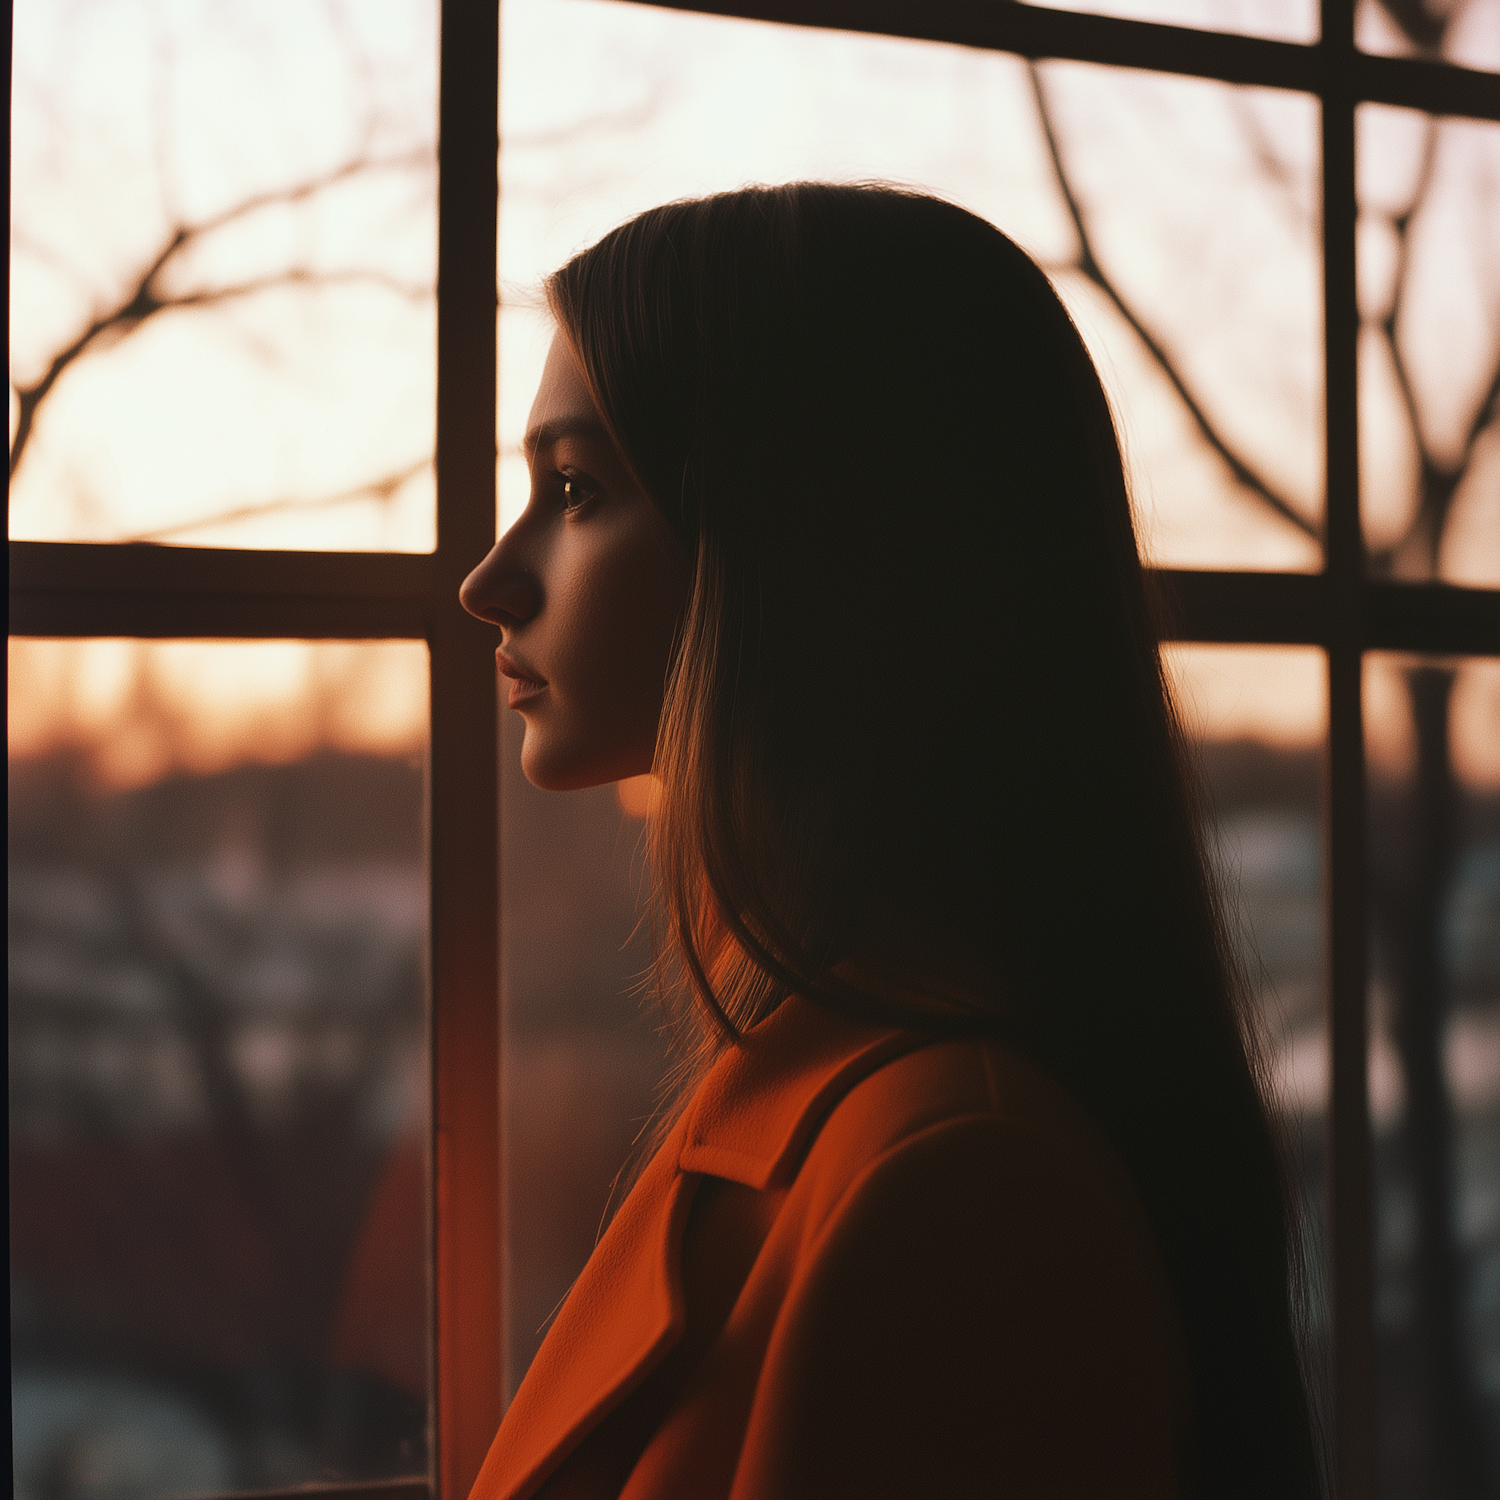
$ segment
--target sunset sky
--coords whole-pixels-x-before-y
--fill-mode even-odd
[[[435,7],[427,0],[263,4],[241,11],[196,0],[84,0],[57,7],[33,2],[16,8],[12,380],[26,386],[87,323],[121,302],[175,225],[208,226],[166,267],[157,290],[210,298],[101,341],[66,372],[43,405],[13,490],[12,535],[56,539],[151,538],[218,545],[421,550],[432,545]],[[1235,480],[1118,306],[1076,268],[1081,244],[1049,156],[1030,76],[1019,59],[974,50],[694,16],[599,0],[505,0],[502,10],[500,522],[509,523],[527,498],[518,445],[549,334],[534,295],[541,275],[630,213],[673,196],[792,177],[889,178],[939,190],[991,218],[1047,264],[1099,360],[1131,462],[1138,520],[1149,560],[1195,567],[1317,568],[1320,546]],[[1322,507],[1321,323],[1316,105],[1290,94],[1072,64],[1044,64],[1039,88],[1097,256],[1120,299],[1167,353],[1210,426],[1294,514],[1315,530]],[[418,647],[100,643],[12,645],[13,754],[99,737],[98,763],[123,784],[161,767],[292,755],[297,745],[418,746],[426,664]],[[1380,325],[1399,289],[1395,221],[1417,189],[1425,127],[1411,112],[1365,109],[1360,113],[1365,512],[1372,543],[1401,532],[1415,503],[1418,442],[1451,459],[1500,329],[1500,126],[1449,123],[1436,142],[1433,185],[1408,267],[1397,339],[1414,381],[1417,427],[1404,418]],[[1318,652],[1174,651],[1186,713],[1204,735],[1309,745],[1323,734],[1323,669]],[[1461,487],[1442,560],[1449,577],[1478,584],[1500,580],[1500,432],[1489,431]],[[1307,41],[1316,29],[1312,0],[1121,0],[1097,8]],[[1494,692],[1475,686],[1456,695],[1455,728],[1461,761],[1482,782]],[[1370,665],[1371,753],[1400,759],[1401,715],[1378,662]],[[1471,62],[1500,47],[1500,3],[1471,5],[1451,44]],[[1360,35],[1374,51],[1392,48],[1368,6]],[[177,727],[147,733],[149,712]],[[110,737],[111,713],[136,726]]]

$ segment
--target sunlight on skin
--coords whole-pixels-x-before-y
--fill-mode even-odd
[[[530,500],[523,513],[466,579],[459,595],[466,610],[498,627],[497,666],[507,681],[508,704],[526,723],[521,766],[532,784],[546,790],[580,790],[648,773],[653,765],[671,652],[691,580],[691,560],[680,539],[634,477],[606,433],[590,391],[566,342],[556,337],[529,417]]]

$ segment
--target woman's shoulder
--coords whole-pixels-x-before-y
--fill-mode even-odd
[[[785,1196],[783,1214],[799,1225],[797,1239],[806,1252],[834,1219],[856,1212],[934,1214],[930,1196],[943,1183],[931,1232],[963,1234],[980,1214],[1018,1246],[1025,1235],[1042,1245],[1083,1234],[1075,1248],[1086,1257],[1132,1266],[1143,1294],[1168,1296],[1151,1229],[1129,1173],[1110,1141],[1063,1084],[1021,1050],[989,1035],[946,1038],[860,1021],[793,997],[713,1068],[681,1122],[676,1166]]]
[[[859,1077],[826,1113],[788,1190],[771,1248],[787,1250],[777,1322],[747,1449],[757,1466],[746,1494],[823,1493],[808,1477],[828,1478],[828,1493],[901,1494],[1016,1492],[1056,1495],[1173,1495],[1187,1409],[1187,1362],[1177,1313],[1143,1209],[1117,1153],[1066,1090],[1031,1059],[998,1041],[973,1038],[916,1044]]]
[[[1004,1196],[1006,1176],[1042,1174],[1052,1196],[1088,1205],[1101,1224],[1108,1220],[1120,1234],[1151,1241],[1150,1231],[1131,1178],[1113,1145],[1063,1084],[1013,1045],[990,1037],[929,1040],[897,1054],[855,1082],[830,1110],[807,1150],[801,1173],[822,1181],[826,1191],[845,1192],[861,1177],[891,1171],[900,1157],[916,1153],[927,1159],[948,1154],[971,1158],[991,1179],[973,1186],[984,1196]]]

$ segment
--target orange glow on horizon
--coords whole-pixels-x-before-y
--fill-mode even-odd
[[[1192,739],[1213,742],[1253,739],[1287,751],[1319,746],[1325,737],[1327,708],[1326,664],[1321,650],[1307,647],[1257,647],[1174,643],[1163,648],[1164,667],[1184,727]]]
[[[208,775],[246,764],[285,764],[321,751],[406,757],[423,753],[427,744],[428,676],[426,645],[412,642],[59,640],[12,638],[8,653],[8,742],[12,763],[68,752],[82,757],[101,786],[114,792],[140,787],[175,773]]]

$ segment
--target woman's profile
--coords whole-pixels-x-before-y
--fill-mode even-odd
[[[940,199],[891,187],[798,183],[670,204],[631,219],[547,280],[556,332],[525,442],[533,480],[528,508],[464,585],[465,606],[501,629],[498,658],[526,727],[522,766],[536,786],[564,791],[651,772],[661,786],[649,842],[662,986],[684,1046],[681,1086],[647,1162],[562,1309],[504,1419],[474,1493],[478,1500],[677,1497],[1314,1496],[1320,1487],[1293,1331],[1290,1215],[1187,790],[1106,397],[1078,334],[1042,271],[995,227]]]

